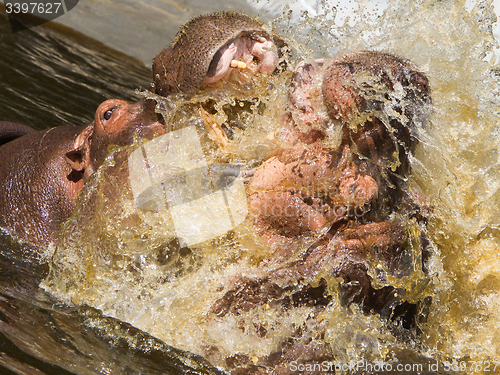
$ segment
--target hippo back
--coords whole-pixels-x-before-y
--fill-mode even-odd
[[[57,238],[61,223],[69,217],[74,208],[77,194],[83,186],[83,182],[79,176],[72,175],[72,169],[63,157],[71,148],[76,137],[81,131],[80,127],[65,126],[41,131],[32,131],[7,143],[0,147],[0,206],[0,225],[17,237],[37,246],[44,246]]]
[[[0,121],[0,146],[22,136],[34,132],[34,129],[28,126],[22,124],[11,122],[4,121]]]

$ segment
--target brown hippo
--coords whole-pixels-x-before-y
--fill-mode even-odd
[[[24,125],[3,122],[0,128],[0,154],[5,162],[0,170],[1,197],[0,210],[0,224],[21,239],[36,245],[44,246],[57,238],[61,222],[67,219],[74,209],[76,198],[85,183],[100,165],[110,145],[124,146],[133,142],[134,136],[150,139],[164,133],[161,117],[154,113],[154,101],[142,100],[132,105],[119,101],[106,101],[98,108],[94,122],[84,129],[73,127],[59,127],[37,132]],[[176,91],[188,94],[201,87],[206,87],[229,78],[231,72],[244,72],[238,78],[238,83],[258,72],[270,74],[276,69],[280,52],[276,46],[283,46],[283,41],[273,34],[264,30],[261,23],[245,15],[227,12],[193,19],[178,35],[176,43],[158,54],[153,63],[156,92],[165,96]],[[179,84],[168,86],[172,80]],[[197,33],[201,27],[204,33]]]
[[[290,88],[290,98],[283,135],[286,147],[262,164],[249,181],[250,204],[254,222],[265,244],[272,247],[277,269],[261,279],[243,280],[214,305],[213,312],[219,316],[267,303],[287,300],[286,296],[300,296],[304,303],[321,305],[328,302],[326,283],[319,289],[310,285],[319,274],[329,274],[342,280],[339,286],[341,301],[346,305],[357,302],[365,312],[391,314],[408,326],[414,323],[415,306],[403,302],[404,308],[395,309],[404,292],[389,286],[374,288],[368,269],[376,263],[383,275],[398,278],[410,274],[413,244],[417,242],[425,262],[428,243],[425,237],[425,203],[417,192],[410,190],[406,180],[409,174],[408,154],[414,150],[416,142],[413,132],[416,127],[425,125],[425,114],[430,101],[430,91],[427,78],[407,61],[389,54],[374,52],[361,52],[349,54],[328,64],[321,62],[299,64]],[[329,146],[325,141],[332,126],[341,127],[341,145],[337,148]],[[307,242],[307,238],[318,238],[291,261],[287,261]],[[415,239],[411,234],[414,220],[419,224]],[[416,265],[425,271],[425,265]]]
[[[267,86],[277,84],[273,81],[285,81],[276,74],[285,70],[291,53],[289,48],[283,40],[259,21],[245,14],[230,12],[218,12],[213,14],[205,15],[194,18],[184,25],[169,46],[156,55],[152,63],[152,68],[154,81],[151,86],[151,91],[160,96],[171,98],[167,101],[159,100],[159,108],[173,109],[166,113],[167,122],[178,125],[191,116],[200,116],[206,128],[208,135],[222,154],[226,153],[229,139],[234,139],[233,135],[249,125],[246,119],[254,114],[257,107],[261,109],[265,107]],[[176,94],[187,100],[179,100],[172,107],[172,101],[177,99]]]
[[[178,33],[173,43],[154,58],[152,66],[154,81],[154,91],[161,96],[167,96],[174,93],[191,94],[201,88],[216,86],[220,82],[235,79],[236,86],[240,86],[258,73],[272,74],[279,64],[279,59],[285,51],[285,44],[283,40],[273,33],[265,30],[261,22],[244,14],[229,12],[224,12],[197,17],[188,22]]]
[[[164,133],[163,125],[158,121],[149,101],[142,100],[134,104],[119,100],[107,100],[98,107],[94,121],[86,128],[67,126],[63,126],[35,132],[29,127],[7,123],[0,123],[0,159],[3,163],[0,167],[0,226],[15,236],[32,245],[43,247],[56,240],[60,230],[61,223],[68,219],[74,209],[78,193],[103,160],[108,147],[113,144],[120,145],[132,144],[134,136],[152,139],[155,135]]]

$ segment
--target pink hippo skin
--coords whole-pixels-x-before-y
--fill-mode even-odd
[[[357,165],[349,147],[343,147],[340,153],[334,153],[316,143],[304,149],[294,148],[285,150],[279,155],[269,159],[256,171],[249,184],[250,203],[256,224],[267,245],[280,244],[281,256],[288,257],[289,246],[282,247],[286,240],[303,235],[319,229],[325,225],[340,222],[363,212],[376,199],[378,192],[378,185],[374,178],[362,172],[362,168]]]
[[[325,225],[333,225],[341,221],[358,225],[385,220],[393,210],[394,204],[402,194],[400,178],[408,174],[407,152],[412,151],[414,142],[407,127],[392,121],[396,136],[391,136],[383,123],[372,112],[365,122],[352,129],[348,125],[356,113],[359,117],[369,105],[356,88],[355,74],[360,73],[380,77],[385,90],[389,92],[394,84],[401,83],[406,88],[408,99],[404,111],[410,122],[413,118],[414,106],[424,106],[416,100],[427,101],[428,87],[426,77],[412,69],[409,63],[388,54],[363,52],[348,55],[329,64],[323,79],[321,75],[323,62],[299,63],[292,80],[288,110],[285,116],[286,126],[283,136],[290,146],[262,164],[249,183],[250,200],[255,222],[267,245],[280,244],[280,250],[286,258],[285,238],[292,238],[318,229]],[[328,122],[344,127],[341,147],[336,151],[322,145]],[[394,173],[386,167],[398,151],[399,155]],[[383,77],[384,67],[392,72],[392,78]],[[377,206],[377,213],[372,209],[372,205]],[[325,107],[319,97],[324,98]],[[356,67],[349,70],[349,64]]]
[[[405,328],[415,326],[418,305],[400,301],[404,291],[387,286],[375,290],[369,271],[370,263],[382,264],[393,277],[403,277],[409,273],[410,240],[406,222],[413,219],[423,227],[426,221],[426,200],[406,183],[410,172],[408,157],[417,143],[413,130],[425,124],[430,101],[430,91],[427,78],[408,61],[389,54],[377,52],[350,53],[333,61],[304,61],[298,65],[292,78],[282,134],[284,147],[258,167],[248,184],[251,218],[264,244],[274,250],[261,276],[232,279],[225,287],[224,295],[213,304],[207,318],[233,316],[266,306],[283,310],[305,306],[313,308],[310,319],[332,300],[330,284],[335,280],[342,305],[359,304],[364,313],[379,313]],[[195,18],[183,28],[172,45],[153,60],[154,88],[157,94],[165,96],[176,93],[189,94],[210,88],[223,89],[245,84],[253,74],[279,72],[276,58],[285,44],[282,40],[264,31],[258,23],[247,16],[225,13]],[[313,338],[304,324],[289,338],[280,343],[271,355],[256,359],[237,354],[225,360],[232,374],[290,373],[289,361],[303,362],[333,359],[330,349],[321,339]],[[326,142],[332,129],[340,129],[340,146],[334,149]],[[423,228],[419,239],[424,263],[428,243]],[[267,337],[267,329],[255,323],[255,334],[262,339]],[[245,62],[245,68],[238,68],[234,60]]]
[[[310,316],[312,321],[332,299],[329,275],[337,278],[340,301],[345,307],[356,302],[365,313],[378,313],[400,329],[414,327],[419,316],[419,306],[425,306],[429,301],[413,304],[400,300],[405,291],[388,286],[376,289],[368,270],[370,263],[383,264],[389,274],[399,278],[407,275],[411,265],[411,245],[405,221],[414,218],[423,227],[426,221],[424,201],[418,193],[409,189],[405,179],[409,174],[408,152],[412,151],[416,143],[411,131],[423,117],[430,102],[430,92],[426,77],[405,60],[384,53],[362,52],[347,55],[328,64],[321,62],[300,63],[292,80],[283,136],[287,146],[261,165],[250,180],[248,188],[252,218],[263,242],[275,250],[269,262],[275,268],[259,277],[241,279],[228,285],[225,295],[213,304],[211,313],[221,318],[229,314],[236,316],[264,305],[283,310],[298,307],[314,307]],[[292,361],[318,363],[318,359],[334,360],[330,348],[303,324],[289,339],[285,339],[271,355],[258,359],[257,365],[252,364],[250,358],[238,357],[239,362],[232,373],[237,374],[291,373],[288,364]],[[336,150],[326,146],[327,128],[333,124],[343,130],[341,146]],[[393,130],[389,131],[380,117],[383,113],[383,104],[404,115],[406,123],[390,120]],[[420,239],[424,271],[429,244],[422,229]],[[370,89],[373,84],[388,103],[365,96],[364,90]],[[265,339],[267,331],[255,325],[256,334]],[[399,101],[392,98],[395,85],[402,89],[398,94]],[[349,127],[354,118],[365,119],[356,127]],[[314,243],[303,248],[304,238],[315,238]],[[364,83],[357,80],[361,74],[365,77]]]
[[[110,145],[127,145],[133,142],[134,135],[150,139],[165,132],[163,126],[157,119],[154,109],[154,103],[142,100],[134,104],[119,100],[107,100],[100,105],[96,112],[94,121],[86,128],[63,126],[41,131],[34,131],[23,125],[14,126],[10,123],[0,123],[0,158],[2,162],[0,169],[0,225],[17,238],[37,247],[44,247],[57,239],[62,223],[69,218],[75,206],[77,197],[86,182],[102,162]]]
[[[427,79],[407,61],[388,54],[372,52],[361,52],[347,55],[330,63],[322,76],[322,63],[300,63],[291,84],[289,106],[285,118],[284,140],[289,145],[261,165],[250,180],[248,188],[251,211],[255,225],[265,244],[275,249],[272,261],[277,265],[276,270],[262,278],[262,286],[249,288],[240,285],[228,291],[227,295],[214,305],[214,313],[222,316],[243,306],[254,306],[276,300],[291,292],[284,285],[296,285],[291,289],[310,288],[309,283],[321,272],[327,270],[334,276],[341,278],[339,288],[341,299],[345,305],[358,302],[365,312],[391,314],[391,308],[397,301],[397,292],[391,287],[373,289],[366,259],[380,261],[396,278],[408,274],[409,239],[404,220],[416,218],[419,223],[425,224],[425,203],[416,192],[409,191],[405,178],[409,174],[408,155],[414,148],[416,141],[412,135],[412,128],[423,113],[430,100]],[[405,124],[390,120],[393,131],[389,131],[380,118],[383,102],[367,99],[357,85],[362,85],[365,90],[370,85],[377,85],[378,93],[408,119]],[[344,129],[340,149],[332,149],[324,145],[327,126],[332,123]],[[287,262],[304,236],[314,236],[320,229],[324,233],[293,262]],[[394,103],[391,98],[395,85],[402,87],[401,102]],[[366,119],[355,128],[348,126],[355,116]],[[425,259],[427,242],[422,231],[422,251]],[[326,296],[321,293],[317,296],[318,305],[323,303]],[[363,84],[357,81],[361,73],[365,79]],[[271,289],[273,295],[265,295]]]

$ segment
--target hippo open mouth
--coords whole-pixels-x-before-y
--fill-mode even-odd
[[[173,93],[192,94],[201,88],[209,86],[228,78],[233,74],[239,83],[245,83],[253,76],[259,73],[268,74],[274,72],[285,49],[285,44],[283,40],[272,32],[267,31],[259,21],[242,14],[228,12],[223,14],[217,14],[195,18],[188,22],[178,34],[175,41],[155,57],[152,68],[154,80],[154,91],[158,94],[165,97]]]
[[[257,34],[241,35],[227,44],[216,52],[210,64],[205,78],[202,84],[202,89],[221,80],[227,80],[231,74],[239,73],[237,79],[241,83],[247,80],[258,73],[272,74],[276,68],[278,63],[278,53],[273,42],[265,37]]]

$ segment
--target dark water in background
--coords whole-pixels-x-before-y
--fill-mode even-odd
[[[47,271],[47,266],[37,264],[37,257],[25,246],[20,245],[7,236],[0,234],[0,374],[215,374],[219,372],[199,357],[175,349],[127,324],[102,316],[99,311],[87,307],[73,308],[60,304],[37,286]],[[39,27],[12,35],[7,18],[0,14],[0,120],[20,122],[41,129],[62,125],[85,125],[92,121],[96,109],[102,101],[112,98],[133,101],[137,99],[135,88],[148,88],[150,80],[150,70],[138,62],[81,35],[60,27]]]
[[[149,87],[151,72],[140,62],[110,49],[95,41],[61,26],[43,26],[13,34],[6,16],[0,15],[0,120],[20,122],[39,129],[47,128],[59,125],[85,125],[92,121],[94,113],[99,104],[105,100],[113,98],[133,101],[137,99],[135,89]]]

